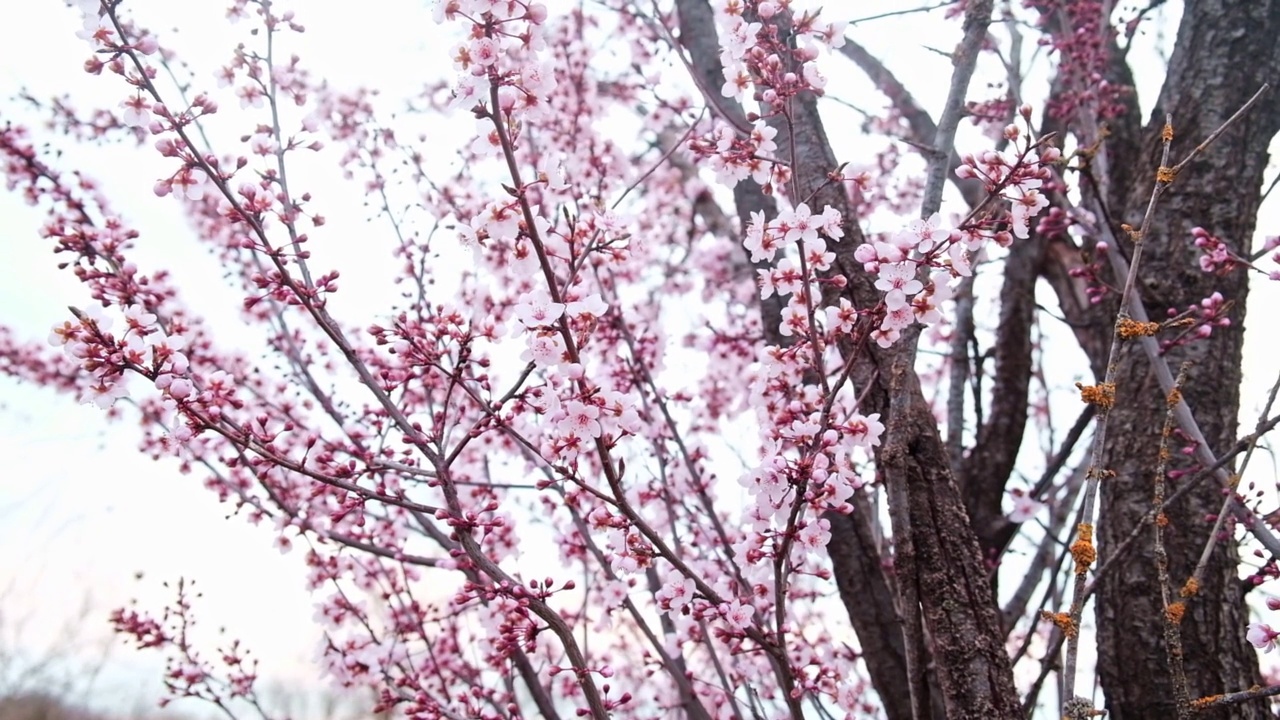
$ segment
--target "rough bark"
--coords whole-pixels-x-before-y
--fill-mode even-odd
[[[876,689],[888,720],[911,720],[912,713],[901,618],[895,608],[894,593],[884,577],[882,558],[871,530],[872,508],[865,498],[859,494],[850,499],[855,505],[855,513],[848,515],[829,513],[825,516],[830,523],[831,538],[827,547],[833,566],[840,596],[857,634],[862,655],[872,684]]]
[[[895,604],[895,594],[885,574],[882,558],[871,532],[872,512],[867,502],[856,503],[854,516],[829,515],[831,538],[829,552],[838,589],[859,642],[872,684],[876,689],[889,720],[912,720],[910,684],[907,677],[902,621]],[[711,7],[707,0],[677,0],[681,44],[689,56],[690,69],[701,87],[729,123],[746,127],[746,112],[736,101],[723,98],[715,90],[723,83],[723,70],[719,58],[719,46]],[[813,98],[801,104],[798,122],[804,135],[798,145],[803,154],[798,165],[809,170],[819,184],[824,181],[824,172],[834,168],[834,158],[824,135]],[[739,224],[745,229],[752,212],[763,211],[768,220],[776,216],[776,202],[749,178],[737,184],[733,192]],[[782,298],[776,295],[759,306],[766,342],[780,346],[790,345],[790,338],[780,334]],[[828,184],[811,204],[814,208],[830,202],[850,218],[848,203],[841,186]],[[847,225],[845,242],[854,248],[861,240],[860,228],[851,220]],[[751,263],[757,269],[768,267],[767,263]]]
[[[1020,705],[977,539],[949,467],[949,458],[932,411],[924,399],[914,367],[916,334],[906,332],[898,344],[885,351],[874,349],[861,355],[852,375],[862,396],[862,412],[880,412],[886,423],[886,441],[877,459],[893,506],[895,542],[894,574],[903,613],[922,614],[945,716],[956,719],[1020,716]],[[826,180],[826,173],[837,167],[813,95],[801,95],[790,102],[787,135],[795,150],[797,196],[811,198],[810,207],[833,206],[846,217],[845,239],[833,246],[837,268],[849,281],[848,294],[859,307],[871,307],[879,298],[872,281],[852,255],[862,238],[843,188]],[[916,698],[917,713],[925,715],[933,699]],[[966,16],[966,21],[985,25],[986,19]],[[909,651],[914,640],[909,632],[904,644]],[[779,146],[786,146],[783,132],[779,133]],[[909,628],[913,619],[903,618]]]
[[[960,720],[1020,717],[1021,709],[979,545],[950,471],[948,454],[938,431],[937,421],[922,394],[914,368],[914,353],[907,347],[886,353],[881,367],[890,395],[886,443],[879,457],[895,510],[906,515],[906,523],[894,522],[895,537],[905,525],[906,537],[899,537],[899,553],[895,555],[895,569],[899,584],[913,583],[930,639],[930,645],[947,719]]]
[[[1232,446],[1236,436],[1247,277],[1243,271],[1217,276],[1200,271],[1190,229],[1200,225],[1229,244],[1235,252],[1247,255],[1255,223],[1268,144],[1280,127],[1280,95],[1274,91],[1181,174],[1159,204],[1143,255],[1141,291],[1151,317],[1161,319],[1169,309],[1181,310],[1216,291],[1234,303],[1232,327],[1214,329],[1213,337],[1170,352],[1167,359],[1174,368],[1187,359],[1196,362],[1184,395],[1215,451]],[[1166,113],[1173,113],[1176,134],[1172,156],[1179,159],[1234,112],[1264,83],[1280,77],[1280,3],[1221,0],[1188,0],[1164,87],[1144,137],[1140,161],[1158,156],[1159,131]],[[1111,720],[1173,718],[1173,684],[1160,628],[1161,609],[1150,535],[1137,551],[1125,555],[1101,583],[1098,599],[1099,670]],[[1117,385],[1117,399],[1105,453],[1117,477],[1103,484],[1099,524],[1102,562],[1150,508],[1159,430],[1165,401],[1136,345],[1126,351]],[[1191,600],[1181,628],[1185,667],[1192,697],[1244,689],[1259,681],[1256,653],[1244,640],[1245,622],[1234,542],[1218,544],[1197,597]],[[1221,488],[1205,482],[1167,512],[1170,522],[1165,542],[1175,583],[1189,577],[1212,525],[1205,517],[1218,512],[1222,502]],[[1112,217],[1138,226],[1152,182],[1150,166],[1141,170],[1129,187],[1113,188],[1112,197],[1125,196],[1123,208],[1113,208]],[[1267,715],[1261,702],[1199,717],[1263,718]]]

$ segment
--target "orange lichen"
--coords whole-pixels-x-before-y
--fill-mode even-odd
[[[1043,619],[1049,620],[1063,632],[1066,637],[1071,638],[1075,637],[1077,633],[1077,629],[1075,624],[1068,613],[1055,613],[1046,611],[1042,611],[1041,615]]]
[[[1198,593],[1200,585],[1198,580],[1193,577],[1188,579],[1180,591],[1180,595],[1185,598],[1193,597]]]
[[[1092,542],[1092,525],[1087,523],[1080,523],[1078,527],[1079,538],[1071,545],[1070,550],[1075,563],[1075,573],[1080,576],[1086,573],[1096,559],[1097,554]]]
[[[1168,526],[1169,522],[1168,516],[1164,513],[1160,512],[1156,517],[1155,521],[1158,526],[1164,528]]]
[[[1175,169],[1165,166],[1163,166],[1157,169],[1156,177],[1157,181],[1163,184],[1167,184],[1172,183],[1176,176],[1177,172]]]
[[[1165,615],[1167,620],[1174,624],[1180,624],[1186,610],[1184,603],[1180,602],[1174,602],[1165,608]]]
[[[1159,323],[1153,322],[1141,322],[1128,318],[1122,318],[1117,325],[1117,330],[1121,338],[1128,340],[1136,337],[1153,336],[1159,331],[1160,327]]]
[[[1082,400],[1087,404],[1095,405],[1107,411],[1114,406],[1116,388],[1114,383],[1104,383],[1097,385],[1085,386],[1080,383],[1076,383],[1076,387],[1080,390]]]
[[[1224,696],[1220,695],[1211,695],[1191,701],[1191,709],[1200,710],[1210,707],[1219,701]]]
[[[1161,137],[1163,142],[1168,143],[1172,141],[1174,137],[1174,131],[1172,125],[1167,123],[1162,127]]]

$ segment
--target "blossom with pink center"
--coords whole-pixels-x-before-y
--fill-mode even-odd
[[[839,428],[858,446],[868,450],[880,445],[880,439],[885,430],[885,426],[880,421],[880,413],[874,413],[866,416],[858,415],[853,416]]]
[[[918,293],[923,289],[923,285],[916,277],[917,264],[910,260],[901,262],[881,264],[879,274],[875,286],[879,289],[886,292],[885,303],[889,310],[899,309],[907,304],[907,298]]]
[[[917,238],[916,251],[926,253],[933,249],[937,244],[945,240],[950,236],[950,232],[942,228],[940,214],[936,212],[926,219],[915,219],[910,223],[909,228],[911,232]]]
[[[520,300],[513,309],[517,318],[525,327],[530,329],[549,326],[557,320],[564,313],[565,305],[561,303],[553,302],[546,290],[535,290],[521,296]]]
[[[696,591],[696,584],[692,579],[681,576],[668,581],[655,595],[661,607],[666,607],[673,611],[678,611],[692,600]]]
[[[735,629],[742,630],[750,626],[753,613],[752,608],[743,604],[739,601],[735,599],[733,601],[721,604],[718,608],[722,616],[729,625]]]
[[[592,293],[580,299],[567,303],[565,313],[571,317],[580,317],[584,316],[600,318],[608,311],[608,306],[598,293]]]
[[[807,244],[818,241],[818,232],[819,223],[814,222],[818,219],[812,217],[811,212],[807,204],[801,203],[793,210],[780,213],[777,219],[778,226],[785,231],[784,240],[789,243],[802,242]]]
[[[1022,193],[1020,197],[1013,199],[1011,209],[1011,222],[1013,233],[1017,238],[1026,239],[1029,235],[1029,221],[1044,208],[1048,206],[1049,202],[1038,190],[1031,189]]]
[[[823,309],[826,316],[828,331],[835,333],[851,333],[858,318],[857,310],[847,298],[841,298],[838,306],[829,306]]]
[[[752,212],[751,220],[747,227],[743,243],[745,248],[751,252],[751,262],[772,261],[781,245],[779,237],[773,233],[769,225],[765,220],[763,212]]]
[[[820,222],[819,227],[823,234],[832,239],[837,241],[844,237],[844,232],[842,223],[843,219],[841,213],[831,206],[825,206],[819,218]]]
[[[753,123],[750,139],[755,148],[755,152],[760,155],[771,156],[777,151],[777,146],[774,140],[778,130],[768,125],[765,120],[761,119]]]
[[[829,523],[826,519],[818,519],[807,524],[797,532],[796,539],[798,545],[811,551],[817,551],[825,548],[830,538]]]
[[[601,435],[601,426],[598,419],[600,413],[599,408],[594,405],[590,405],[574,400],[564,403],[565,418],[558,424],[562,431],[574,433],[584,437],[597,438]]]
[[[808,330],[808,318],[806,309],[802,304],[790,303],[781,312],[782,317],[779,329],[782,335],[787,336],[799,335],[803,336]]]
[[[521,355],[524,361],[532,361],[539,367],[547,368],[554,367],[567,362],[565,344],[559,333],[551,332],[541,332],[530,336],[527,351]]]

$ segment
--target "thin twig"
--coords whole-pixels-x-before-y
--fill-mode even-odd
[[[1201,711],[1213,708],[1239,704],[1247,701],[1280,695],[1280,685],[1272,685],[1265,687],[1255,687],[1247,690],[1201,698],[1191,702],[1194,710]]]
[[[1248,446],[1240,465],[1231,476],[1232,482],[1229,493],[1224,497],[1222,505],[1216,517],[1214,526],[1206,541],[1205,546],[1194,570],[1192,577],[1188,582],[1188,588],[1198,587],[1211,555],[1216,546],[1218,539],[1222,536],[1224,524],[1232,505],[1238,498],[1235,491],[1251,459],[1257,442],[1256,437]],[[1266,418],[1270,413],[1280,390],[1280,375],[1270,390],[1268,398],[1255,426],[1255,433],[1260,430]]]
[[[900,10],[881,13],[874,15],[861,17],[847,22],[847,26],[854,26],[861,23],[892,17],[931,11],[947,7],[954,4],[954,0],[949,0],[932,5],[918,7],[904,10]]]
[[[1081,389],[1086,401],[1098,407],[1098,417],[1082,509],[1082,520],[1078,527],[1078,539],[1072,545],[1072,554],[1076,561],[1073,597],[1069,612],[1070,624],[1067,630],[1067,655],[1064,662],[1064,705],[1073,706],[1064,715],[1080,714],[1070,720],[1083,720],[1085,709],[1092,711],[1092,703],[1085,705],[1076,698],[1075,689],[1079,639],[1078,629],[1083,608],[1087,574],[1096,557],[1093,520],[1098,486],[1105,473],[1104,454],[1110,411],[1115,401],[1115,383],[1119,368],[1122,341],[1121,326],[1131,320],[1128,303],[1136,285],[1144,238],[1152,220],[1156,203],[1164,187],[1172,178],[1158,172],[1140,231],[1131,234],[1134,240],[1133,257],[1125,282],[1120,307],[1114,325],[1108,362],[1102,384]],[[1167,115],[1163,139],[1161,170],[1167,168],[1172,138],[1172,117]]]
[[[1173,680],[1173,697],[1178,720],[1189,720],[1191,716],[1190,697],[1184,665],[1180,625],[1185,609],[1184,601],[1171,601],[1168,555],[1164,542],[1164,530],[1169,521],[1162,510],[1165,501],[1166,476],[1170,454],[1169,446],[1175,422],[1173,409],[1181,399],[1190,363],[1183,363],[1173,389],[1167,394],[1165,418],[1161,434],[1154,479],[1153,510],[1156,514],[1154,526],[1154,554],[1162,605],[1162,622],[1167,659]]]

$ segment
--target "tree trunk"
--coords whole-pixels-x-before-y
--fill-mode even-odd
[[[1236,439],[1247,273],[1239,269],[1222,276],[1201,272],[1190,230],[1199,225],[1224,241],[1238,254],[1249,255],[1269,143],[1280,124],[1280,94],[1274,90],[1180,174],[1157,208],[1143,254],[1139,287],[1152,319],[1165,319],[1167,311],[1181,311],[1217,291],[1232,303],[1232,326],[1214,328],[1212,336],[1175,349],[1165,357],[1175,372],[1182,361],[1194,361],[1184,395],[1215,453],[1231,446]],[[1165,114],[1172,113],[1175,134],[1170,162],[1177,163],[1267,82],[1280,78],[1280,3],[1227,0],[1188,0],[1164,88],[1146,131],[1137,162],[1144,163],[1130,187],[1113,188],[1113,195],[1126,197],[1123,208],[1111,208],[1113,222],[1139,226],[1149,197]],[[1150,532],[1102,580],[1098,597],[1099,671],[1111,720],[1174,718],[1173,685],[1161,629],[1161,604]],[[1101,562],[1105,561],[1151,508],[1154,471],[1165,400],[1139,347],[1132,342],[1124,354],[1105,455],[1116,478],[1103,482],[1099,525]],[[1244,689],[1260,681],[1256,653],[1244,639],[1246,623],[1234,541],[1218,543],[1197,596],[1190,600],[1181,627],[1186,672],[1191,698]],[[1223,500],[1223,490],[1210,478],[1169,509],[1166,542],[1172,581],[1179,585],[1191,575]],[[1199,717],[1266,718],[1261,702]]]

